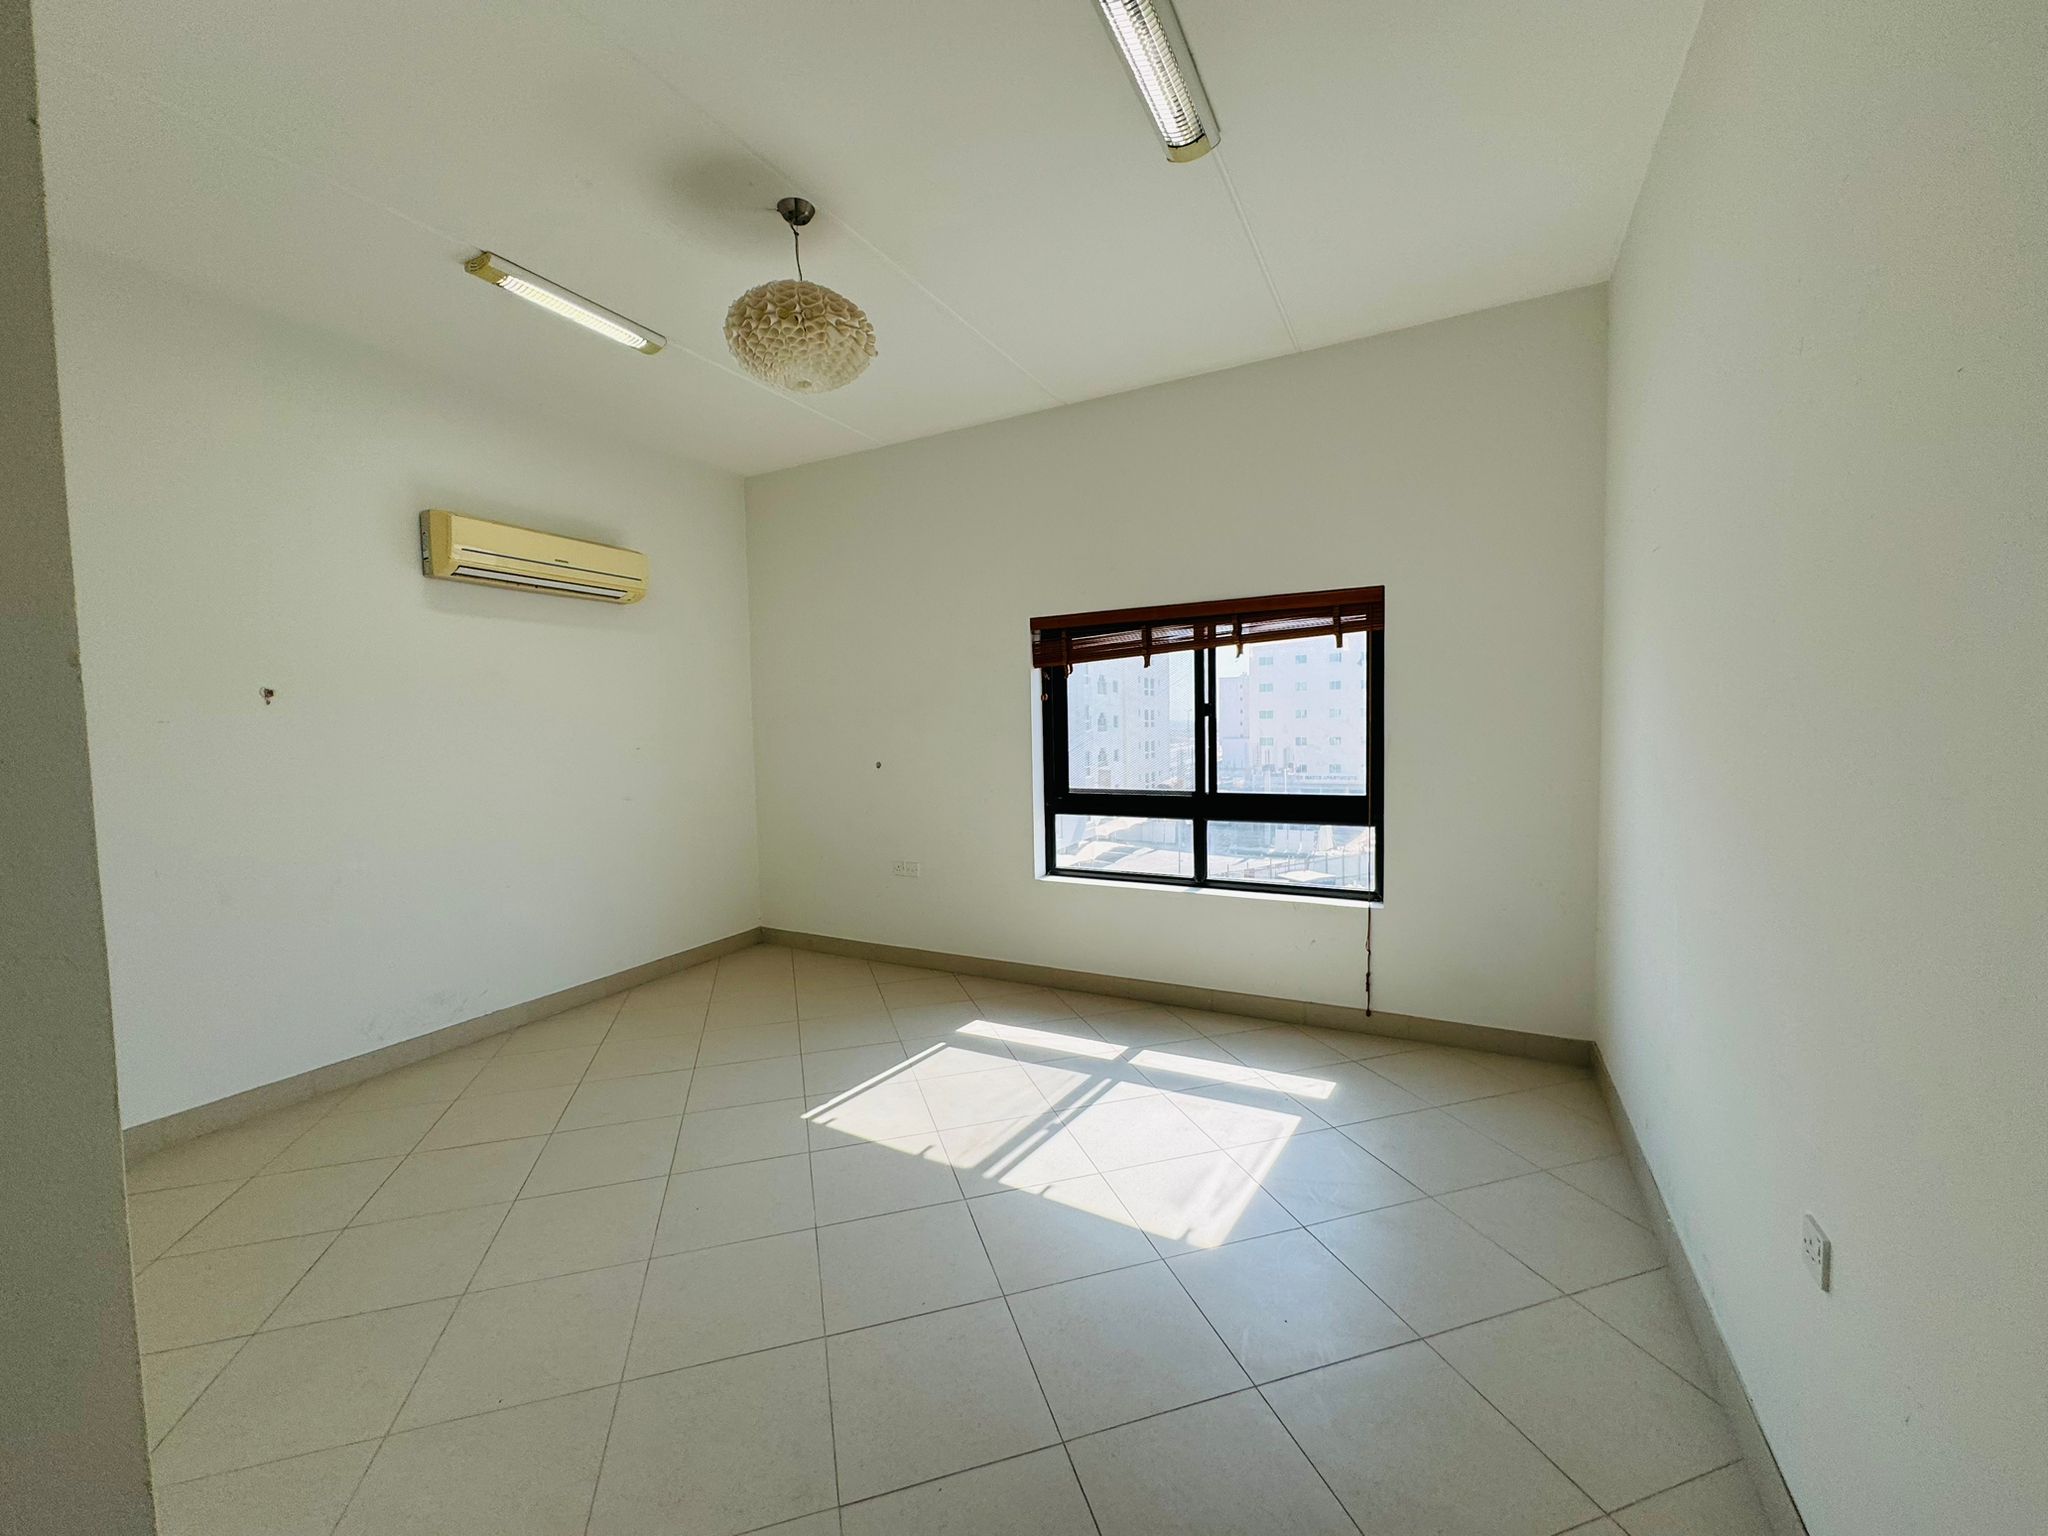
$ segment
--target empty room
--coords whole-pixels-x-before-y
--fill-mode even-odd
[[[0,1536],[2039,1536],[2048,1530],[2048,137],[2048,12],[2035,0],[924,0],[359,0],[0,0],[0,509]]]

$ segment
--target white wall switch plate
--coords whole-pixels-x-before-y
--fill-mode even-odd
[[[1825,1293],[1831,1289],[1832,1248],[1830,1240],[1810,1213],[1803,1217],[1802,1232],[1802,1252],[1806,1263],[1820,1289]]]

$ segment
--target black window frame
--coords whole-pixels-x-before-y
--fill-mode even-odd
[[[1384,628],[1344,635],[1344,644],[1366,646],[1366,791],[1360,794],[1238,792],[1217,790],[1217,651],[1236,644],[1228,639],[1191,650],[1195,660],[1195,788],[1190,791],[1147,789],[1074,789],[1069,782],[1067,715],[1069,668],[1057,665],[1040,668],[1043,801],[1044,873],[1062,878],[1295,896],[1306,899],[1382,904],[1384,899]],[[1208,828],[1214,822],[1371,828],[1373,835],[1373,887],[1369,892],[1210,878],[1208,871]],[[1192,828],[1193,875],[1181,876],[1064,868],[1057,859],[1057,817],[1063,815],[1138,816],[1188,821]],[[1250,639],[1247,648],[1276,642]]]

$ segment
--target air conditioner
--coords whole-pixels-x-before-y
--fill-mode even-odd
[[[421,554],[424,573],[432,578],[472,582],[614,603],[634,603],[646,596],[647,560],[642,553],[470,517],[450,511],[435,509],[421,513]]]

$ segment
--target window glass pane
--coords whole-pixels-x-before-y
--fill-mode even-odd
[[[1208,826],[1210,880],[1269,885],[1286,889],[1372,891],[1376,885],[1374,834],[1372,828],[1293,824],[1213,822]]]
[[[1079,664],[1066,680],[1069,786],[1076,790],[1130,789],[1193,790],[1195,757],[1194,680],[1196,652],[1176,652],[1154,657],[1149,668],[1137,657]]]
[[[1216,651],[1217,789],[1226,792],[1357,794],[1366,792],[1367,695],[1366,636],[1352,635],[1341,648],[1328,638],[1253,644],[1241,656],[1230,646]],[[1278,743],[1256,730],[1258,720],[1271,720],[1271,712],[1256,709],[1257,696],[1254,669],[1274,665],[1312,668],[1328,685],[1319,699],[1321,724],[1313,746],[1300,734],[1280,736]],[[1293,720],[1306,720],[1311,711],[1299,707],[1289,712]]]
[[[1193,877],[1192,822],[1154,818],[1060,814],[1055,819],[1055,865],[1056,869],[1187,878]]]

